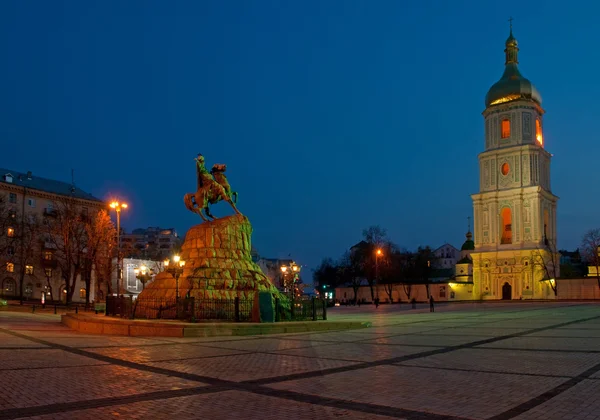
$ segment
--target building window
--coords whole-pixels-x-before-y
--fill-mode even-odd
[[[28,283],[25,287],[24,293],[27,297],[31,297],[33,293],[33,285],[32,283]]]
[[[508,163],[503,163],[501,166],[501,172],[503,176],[507,176],[510,170],[510,167]]]
[[[540,146],[543,146],[543,139],[541,123],[540,119],[536,119],[536,139]]]
[[[34,273],[34,270],[33,266],[29,265],[26,265],[25,268],[25,273],[31,275]]]
[[[15,253],[14,248],[13,246],[9,246],[8,248],[7,246],[7,253],[9,256],[13,256]]]
[[[16,282],[12,279],[8,278],[4,280],[3,288],[6,295],[13,295],[15,294],[16,286]]]
[[[6,264],[6,271],[9,272],[14,272],[14,264],[9,262],[7,263]]]
[[[86,289],[84,288],[80,288],[79,294],[80,298],[85,299],[86,297]]]
[[[14,219],[16,218],[16,211],[14,210],[9,210],[8,214],[9,218]]]
[[[17,195],[14,193],[9,193],[9,203],[17,203]]]
[[[52,277],[52,269],[50,268],[45,268],[44,273],[45,271],[45,276],[48,277]]]
[[[7,230],[7,236],[9,237],[13,237],[15,236],[15,232],[14,228],[10,227]]]
[[[36,207],[36,200],[32,198],[29,198],[28,201],[28,206],[34,208]]]
[[[506,119],[503,119],[501,123],[501,138],[504,139],[509,138],[510,136],[510,120]]]
[[[511,209],[508,207],[504,207],[501,211],[500,215],[501,227],[501,239],[500,244],[512,244],[512,218]]]
[[[53,258],[53,253],[50,251],[44,251],[44,255],[43,256],[45,261],[51,261]]]

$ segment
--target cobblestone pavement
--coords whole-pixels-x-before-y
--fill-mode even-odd
[[[507,303],[439,304],[435,313],[395,306],[334,308],[329,319],[371,321],[374,327],[360,330],[243,337],[182,338],[139,338],[77,334],[60,324],[58,315],[0,311],[0,419],[194,419],[280,419],[311,418],[387,419],[396,418],[428,420],[472,419],[600,419],[600,305],[588,303]]]

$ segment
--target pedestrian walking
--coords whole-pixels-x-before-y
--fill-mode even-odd
[[[429,300],[430,302],[430,312],[434,312],[435,311],[434,308],[434,299],[432,295],[431,295]]]

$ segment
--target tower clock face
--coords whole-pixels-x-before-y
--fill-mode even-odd
[[[501,165],[501,172],[503,176],[507,176],[510,171],[510,165],[506,162]]]

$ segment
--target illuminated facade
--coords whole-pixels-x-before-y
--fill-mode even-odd
[[[558,275],[557,269],[548,270],[556,250],[556,207],[558,198],[551,192],[550,175],[551,154],[544,149],[543,124],[544,111],[541,106],[541,96],[531,82],[521,75],[518,68],[518,47],[511,28],[510,35],[506,42],[505,57],[505,70],[500,80],[491,87],[486,96],[486,108],[483,114],[485,125],[485,150],[479,154],[479,192],[473,195],[475,248],[471,255],[473,263],[472,299],[543,299],[554,298],[550,279]]]
[[[55,244],[38,236],[39,232],[32,227],[38,222],[46,226],[48,219],[57,217],[55,204],[66,197],[74,201],[81,211],[81,216],[90,217],[105,206],[104,202],[72,184],[35,176],[31,172],[23,173],[12,170],[0,168],[0,202],[5,203],[0,209],[6,213],[0,215],[0,224],[4,230],[0,234],[0,296],[9,299],[21,298],[21,294],[24,299],[40,299],[43,294],[49,299],[66,300],[65,283],[57,261]],[[80,275],[76,281],[72,302],[86,302],[85,282]],[[89,301],[96,300],[96,273],[92,273]]]

